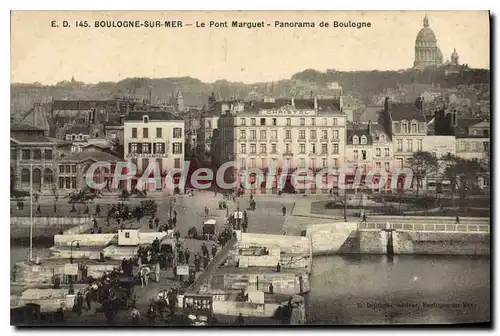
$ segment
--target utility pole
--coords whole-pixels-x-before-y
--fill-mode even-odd
[[[33,259],[33,165],[34,164],[30,163],[30,237],[29,258],[30,263]]]

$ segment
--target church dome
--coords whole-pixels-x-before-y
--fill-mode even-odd
[[[437,40],[434,33],[431,28],[427,27],[423,27],[419,32],[416,39],[417,41],[436,42]]]
[[[453,54],[452,52],[451,58],[458,58],[458,52],[457,54],[456,49],[454,49]]]
[[[430,27],[429,26],[429,21],[427,16],[426,14],[423,20],[423,27],[419,32],[417,35],[416,41],[419,42],[423,41],[428,42],[436,42],[437,40],[434,33]]]

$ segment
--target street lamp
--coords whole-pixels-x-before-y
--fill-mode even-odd
[[[76,248],[79,248],[79,240],[73,240],[70,245],[70,264],[73,264],[73,257],[72,253],[73,249],[73,243],[77,242],[76,243]],[[70,276],[69,280],[69,284],[70,286],[68,294],[74,294],[73,277],[73,275],[68,275]]]

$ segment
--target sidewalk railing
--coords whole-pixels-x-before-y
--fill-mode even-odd
[[[467,232],[490,233],[490,225],[484,224],[458,224],[440,223],[424,224],[416,223],[412,224],[394,223],[378,223],[362,222],[358,222],[358,229],[372,229],[379,230],[388,229],[408,231],[424,231],[447,232]]]

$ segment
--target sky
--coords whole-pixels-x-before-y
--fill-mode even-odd
[[[52,84],[73,78],[88,83],[103,81],[117,81],[130,77],[144,77],[157,78],[190,76],[209,83],[219,79],[248,83],[271,81],[289,78],[295,73],[311,68],[321,71],[332,69],[343,71],[370,70],[398,70],[413,67],[414,47],[416,35],[423,26],[425,12],[446,61],[456,47],[461,63],[467,63],[469,67],[489,69],[490,58],[489,15],[488,11],[380,11],[364,12],[330,11],[180,12],[157,12],[135,11],[122,12],[58,11],[13,11],[11,15],[11,82]],[[178,20],[183,22],[184,28],[94,28],[94,21],[109,21],[132,20]],[[274,28],[275,21],[292,22],[314,22],[317,28]],[[371,22],[371,28],[332,28],[333,21]],[[230,27],[232,20],[265,22],[265,28],[250,29]],[[229,28],[207,28],[210,21],[228,21]],[[88,21],[91,27],[76,27],[76,21]],[[330,22],[330,27],[318,27],[321,21]],[[196,21],[205,22],[206,27],[196,28]],[[72,27],[62,27],[65,19]],[[59,27],[52,27],[52,20]]]

